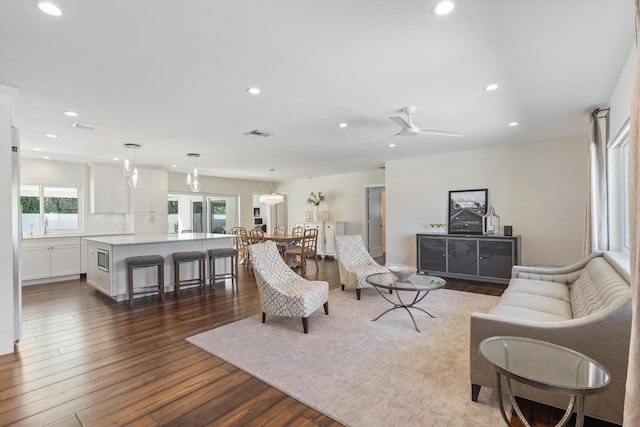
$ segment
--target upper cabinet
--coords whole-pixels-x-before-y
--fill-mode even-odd
[[[137,169],[142,182],[140,187],[134,190],[134,209],[135,213],[168,213],[168,175],[165,170],[147,169]]]
[[[90,211],[92,214],[103,213],[115,213],[124,214],[129,213],[129,188],[127,181],[120,168],[106,166],[92,165],[90,171]]]

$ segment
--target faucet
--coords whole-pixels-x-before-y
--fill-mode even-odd
[[[44,220],[44,234],[46,235],[48,232],[48,219],[45,215]]]

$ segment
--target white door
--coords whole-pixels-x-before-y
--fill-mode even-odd
[[[367,216],[366,220],[367,224],[367,244],[368,250],[372,257],[381,257],[383,254],[383,233],[384,229],[383,210],[383,199],[384,187],[372,187],[367,189]]]

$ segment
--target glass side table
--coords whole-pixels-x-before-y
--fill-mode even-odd
[[[564,415],[555,427],[566,426],[576,405],[576,427],[583,427],[585,396],[602,392],[610,382],[610,374],[602,364],[580,353],[555,344],[528,338],[504,336],[486,338],[480,344],[480,354],[496,372],[496,388],[498,392],[501,414],[507,425],[512,426],[505,412],[501,386],[501,375],[506,378],[507,393],[515,411],[524,425],[530,427],[517,404],[511,390],[510,379],[543,390],[571,395],[570,402]]]

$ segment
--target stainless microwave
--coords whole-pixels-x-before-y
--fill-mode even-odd
[[[109,251],[107,250],[101,249],[97,249],[97,268],[106,272],[109,272]]]

